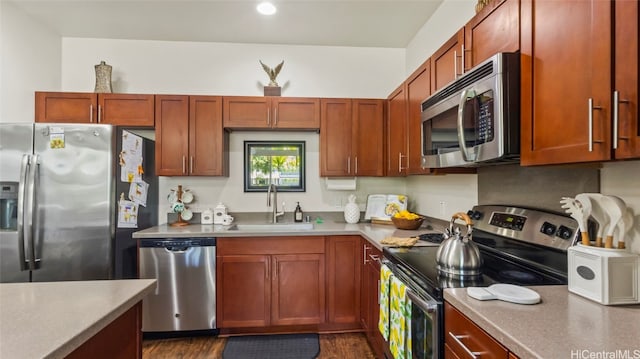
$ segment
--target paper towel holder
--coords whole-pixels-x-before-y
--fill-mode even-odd
[[[356,177],[342,178],[336,178],[326,177],[325,180],[326,186],[328,190],[355,191],[357,186],[356,183]]]

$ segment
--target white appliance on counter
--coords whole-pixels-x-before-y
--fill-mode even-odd
[[[623,249],[609,249],[579,244],[568,249],[568,287],[569,291],[605,305],[635,304],[640,303],[640,256]]]

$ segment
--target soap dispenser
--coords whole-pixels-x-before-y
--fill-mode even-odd
[[[297,202],[297,205],[294,211],[294,221],[297,222],[302,222],[303,220],[303,213],[301,208],[299,202]]]

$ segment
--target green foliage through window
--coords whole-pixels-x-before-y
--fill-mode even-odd
[[[278,191],[294,191],[305,192],[305,141],[244,141],[244,188],[245,192],[265,192],[270,184],[276,184]]]

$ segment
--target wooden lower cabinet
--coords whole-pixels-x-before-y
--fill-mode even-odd
[[[272,290],[271,325],[294,325],[317,324],[323,323],[325,318],[325,261],[324,254],[294,254],[290,255],[272,255]]]
[[[131,308],[77,348],[66,357],[68,359],[96,358],[97,359],[127,359],[142,358],[142,333],[141,329],[142,305],[140,301]]]
[[[449,303],[446,301],[444,306],[445,310],[444,316],[445,320],[445,348],[444,350],[445,358],[470,358],[469,352],[478,353],[482,353],[482,358],[504,358],[517,359],[516,355],[512,353],[506,348]]]
[[[361,284],[361,266],[362,248],[360,236],[329,236],[326,241],[327,275],[328,317],[328,322],[342,325],[344,329],[360,329]]]
[[[217,244],[217,326],[224,329],[241,328],[263,328],[283,326],[317,325],[325,322],[325,237],[310,236],[302,237],[219,238]]]
[[[360,264],[363,272],[363,278],[361,284],[362,297],[361,306],[361,323],[366,335],[368,342],[377,358],[385,358],[385,351],[386,343],[378,328],[379,314],[379,306],[378,299],[380,272],[380,264],[376,259],[382,259],[382,252],[369,243],[366,239],[362,238],[363,256]]]

